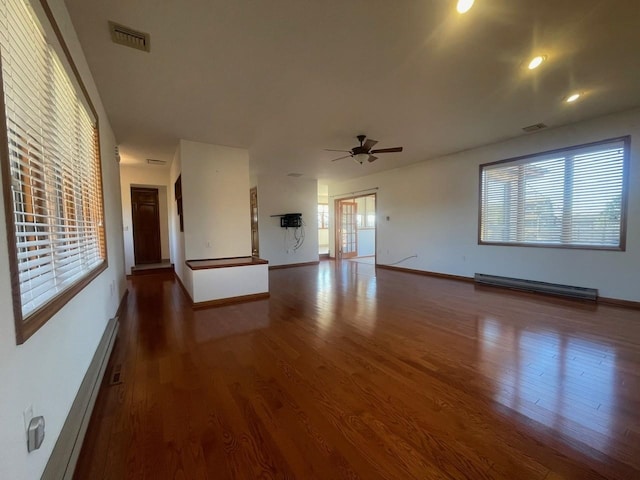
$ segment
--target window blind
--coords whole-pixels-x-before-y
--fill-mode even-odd
[[[481,166],[480,240],[484,243],[515,244],[606,248],[619,249],[623,247],[625,163],[628,152],[628,138],[604,141],[589,145],[574,147],[550,153],[530,156]]]
[[[22,317],[25,322],[30,315],[76,283],[104,261],[103,207],[97,134],[95,122],[55,50],[47,40],[42,26],[29,5],[22,0],[0,0],[0,45],[12,199],[12,205]]]

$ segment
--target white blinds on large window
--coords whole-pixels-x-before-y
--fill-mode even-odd
[[[607,248],[621,248],[623,244],[623,211],[624,177],[627,139],[617,139],[587,146],[572,148],[548,154],[535,155],[517,160],[485,165],[481,166],[481,209],[480,238],[482,242],[549,245]]]
[[[97,136],[95,124],[57,54],[47,41],[37,18],[23,0],[0,0],[0,42],[5,110],[6,114],[17,259],[23,319],[82,278],[103,262],[102,201]]]

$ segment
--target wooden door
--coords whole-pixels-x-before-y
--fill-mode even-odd
[[[139,188],[131,187],[133,231],[135,265],[141,264],[160,263],[161,259],[160,224],[159,217],[159,208],[158,193],[157,189],[143,188]]]
[[[339,258],[351,258],[357,256],[357,203],[351,200],[347,201],[341,200],[338,203],[337,229],[338,245],[338,254]]]
[[[250,188],[250,205],[251,227],[251,238],[252,256],[259,257],[259,246],[258,223],[258,206],[257,191],[257,187]]]

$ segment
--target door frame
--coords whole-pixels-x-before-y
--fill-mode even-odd
[[[251,229],[251,240],[252,256],[259,257],[259,226],[258,205],[258,201],[257,186],[255,186],[250,188],[250,207]]]
[[[160,214],[160,209],[159,190],[157,187],[147,186],[137,186],[131,185],[130,188],[131,199],[132,235],[132,241],[134,265],[139,265],[151,263],[157,263],[155,262],[140,262],[136,248],[136,216],[134,210],[134,191],[146,192],[149,193],[153,192],[155,196],[156,209],[157,215],[157,235],[159,252],[158,253],[158,263],[162,261],[162,238]]]
[[[341,226],[340,203],[342,201],[356,201],[356,199],[374,196],[375,227],[374,238],[375,243],[374,254],[374,262],[377,266],[378,235],[378,207],[377,192],[373,192],[365,194],[349,196],[334,199],[334,252],[336,260],[343,260],[341,249],[340,226]]]

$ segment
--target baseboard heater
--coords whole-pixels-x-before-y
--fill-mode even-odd
[[[561,296],[596,301],[598,297],[598,293],[597,289],[572,286],[529,280],[505,277],[476,273],[474,277],[475,284],[487,285],[519,290]]]
[[[80,387],[42,476],[40,480],[68,480],[72,479],[77,461],[92,412],[117,334],[119,322],[117,316],[109,320],[102,337]]]

